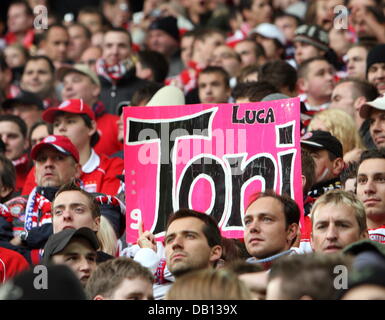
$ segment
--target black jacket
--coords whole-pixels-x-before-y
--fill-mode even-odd
[[[122,101],[130,101],[134,92],[139,89],[147,85],[149,82],[136,77],[135,68],[131,68],[123,77],[114,84],[104,77],[99,75],[99,77],[101,84],[101,90],[100,99],[105,106],[108,113],[113,114],[117,114],[117,104]]]

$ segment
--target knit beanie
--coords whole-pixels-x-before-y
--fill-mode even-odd
[[[327,51],[329,50],[329,40],[327,32],[318,26],[316,25],[301,25],[297,29],[296,28],[294,41],[304,42],[312,45],[320,49],[320,50]]]
[[[385,63],[385,44],[381,44],[372,48],[369,52],[367,58],[367,67],[366,71],[368,72],[368,71],[371,66],[372,65],[376,63]]]
[[[179,30],[177,24],[177,20],[175,17],[171,16],[167,16],[167,17],[160,18],[152,22],[149,28],[149,30],[161,30],[165,32],[175,39],[175,40],[179,42]]]

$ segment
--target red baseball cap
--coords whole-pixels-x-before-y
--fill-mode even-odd
[[[77,149],[73,144],[68,137],[64,136],[56,135],[50,135],[46,137],[41,141],[41,142],[34,146],[31,152],[31,159],[36,160],[38,153],[44,148],[48,146],[52,146],[53,147],[60,152],[66,155],[70,155],[77,161],[75,162],[79,162],[79,153]]]
[[[56,113],[60,111],[76,114],[86,114],[91,120],[95,120],[95,115],[91,107],[84,103],[83,99],[71,99],[63,101],[58,107],[52,107],[43,112],[42,116],[43,120],[49,123],[53,123]]]

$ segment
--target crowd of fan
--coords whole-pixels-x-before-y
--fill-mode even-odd
[[[7,16],[0,26],[0,299],[212,299],[216,300],[267,299],[385,299],[385,142],[385,48],[385,0],[144,0],[140,9],[128,0],[78,1],[75,12],[57,11],[49,0],[15,0],[6,7]],[[183,208],[170,215],[162,242],[140,223],[137,243],[126,243],[123,109],[132,106],[238,103],[266,101],[300,97],[302,180],[303,208],[288,196],[265,190],[253,194],[242,213],[244,230],[243,239],[222,238],[217,222],[211,215]],[[47,289],[36,288],[34,266],[47,267],[49,280]],[[47,8],[47,16],[37,16],[34,10],[39,4]]]

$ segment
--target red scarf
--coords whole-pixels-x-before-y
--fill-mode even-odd
[[[130,60],[126,60],[114,65],[108,65],[105,60],[101,58],[97,60],[96,65],[97,74],[102,76],[111,82],[114,83],[122,78],[125,74],[133,65],[132,61]]]

